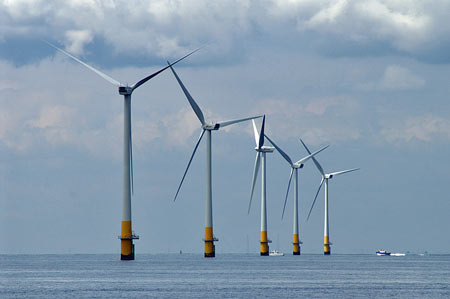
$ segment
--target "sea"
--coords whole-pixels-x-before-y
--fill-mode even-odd
[[[316,254],[305,254],[298,256],[262,257],[257,254],[219,254],[214,258],[205,258],[200,254],[184,254],[137,254],[135,261],[120,261],[118,254],[65,254],[43,255],[0,255],[0,298],[255,298],[450,298],[450,255],[408,255],[400,257],[348,254],[334,254],[327,256]]]

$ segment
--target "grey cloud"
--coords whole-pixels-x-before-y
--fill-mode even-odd
[[[417,141],[424,142],[431,142],[437,140],[446,142],[450,142],[450,119],[436,115],[430,114],[425,114],[418,116],[410,117],[404,120],[396,120],[383,124],[383,127],[380,132],[381,137],[390,143],[401,144]]]
[[[415,89],[423,87],[425,84],[425,80],[419,76],[412,73],[409,69],[396,65],[391,65],[386,68],[383,78],[380,83],[381,88],[388,89]]]
[[[278,44],[282,47],[292,47],[297,51],[313,50],[331,56],[374,55],[404,53],[426,61],[448,61],[448,51],[441,51],[443,44],[448,50],[449,40],[448,12],[450,7],[447,1],[434,1],[432,6],[419,0],[399,1],[374,0],[354,1],[268,1],[157,1],[73,1],[69,2],[27,1],[4,2],[0,5],[1,23],[0,40],[13,46],[18,36],[22,39],[35,39],[37,35],[63,44],[69,49],[75,46],[69,32],[90,32],[93,44],[105,43],[104,56],[162,58],[178,56],[198,46],[208,44],[209,49],[206,60],[210,63],[216,58],[231,55],[229,59],[246,59],[248,48],[258,47],[267,43]],[[90,37],[73,49],[81,52],[83,45],[89,46]],[[0,53],[4,57],[8,53]]]

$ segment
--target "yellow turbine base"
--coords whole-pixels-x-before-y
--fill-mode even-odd
[[[132,254],[132,250],[133,244],[131,238],[130,240],[126,239],[122,239],[121,242],[121,255],[124,256],[130,256]]]
[[[204,256],[207,257],[215,257],[215,250],[213,234],[213,227],[205,227],[205,234],[204,243],[205,241]]]
[[[328,236],[324,236],[324,253],[325,255],[329,255],[330,253],[330,247],[329,238]]]
[[[269,249],[267,235],[267,231],[261,231],[260,248],[260,254],[264,256],[267,255],[269,255]]]
[[[122,221],[121,224],[121,238],[127,238],[131,237],[132,233],[132,226],[131,221]]]
[[[133,244],[133,243],[132,239],[121,239],[121,253],[122,259],[134,259]],[[132,226],[131,221],[122,221],[121,226],[121,238],[131,238],[132,234]]]
[[[293,254],[295,255],[299,255],[300,253],[299,239],[299,235],[297,234],[293,234]]]

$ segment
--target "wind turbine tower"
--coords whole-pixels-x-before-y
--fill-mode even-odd
[[[262,120],[261,129],[259,134],[254,121],[252,120],[256,145],[255,149],[257,153],[256,152],[256,157],[254,167],[250,200],[249,202],[248,213],[250,212],[251,204],[255,186],[256,181],[259,170],[260,160],[262,161],[261,188],[261,215],[260,238],[260,256],[269,256],[269,243],[271,243],[267,236],[267,216],[266,193],[266,153],[271,153],[274,151],[274,147],[264,145],[264,137],[265,115]]]
[[[322,178],[318,189],[308,215],[307,220],[309,219],[310,215],[315,203],[320,190],[325,181],[325,187],[324,194],[325,192],[324,215],[324,255],[330,255],[331,251],[330,247],[332,244],[329,239],[329,229],[328,196],[328,180],[336,176],[346,173],[358,170],[361,168],[355,168],[336,172],[330,173],[325,173],[322,167],[316,159],[312,156],[314,163],[321,174]],[[300,140],[309,154],[310,151],[303,141]]]
[[[131,198],[133,191],[133,168],[131,118],[131,96],[134,90],[162,72],[172,65],[167,66],[129,86],[121,83],[102,72],[80,60],[76,57],[46,41],[45,42],[49,45],[94,72],[101,77],[118,88],[119,94],[124,96],[124,104],[123,159],[123,181],[121,234],[119,238],[121,241],[121,260],[135,260],[135,254],[133,240],[140,238],[132,231],[131,204]],[[174,62],[173,65],[194,53],[199,49],[197,49]]]
[[[257,116],[221,122],[206,122],[200,108],[182,82],[170,63],[168,62],[169,66],[185,95],[201,124],[202,130],[199,138],[195,146],[185,171],[174,198],[175,201],[185,178],[191,163],[201,140],[206,131],[207,136],[206,147],[206,181],[205,224],[204,252],[204,257],[215,257],[215,247],[214,242],[219,240],[213,235],[212,193],[212,163],[211,158],[212,154],[211,141],[212,136],[211,132],[216,131],[223,127],[237,123],[261,117],[262,116]]]
[[[328,147],[328,145],[322,148],[307,156],[294,163],[292,161],[290,157],[273,141],[266,135],[265,136],[277,150],[281,155],[288,163],[290,165],[291,169],[289,180],[283,208],[282,217],[283,219],[285,210],[289,192],[289,190],[293,174],[294,174],[294,189],[293,228],[293,255],[301,255],[301,250],[300,246],[302,243],[299,237],[299,227],[298,204],[298,169],[303,168],[305,162],[314,156]]]

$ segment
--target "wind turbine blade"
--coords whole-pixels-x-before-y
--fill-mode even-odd
[[[252,119],[253,128],[254,130],[254,134],[256,145],[256,146],[259,150],[264,144],[264,132],[265,120],[265,116],[264,114],[261,127],[261,131],[259,132],[258,133],[254,119]]]
[[[290,177],[289,179],[286,195],[284,203],[282,215],[282,219],[283,219],[286,205],[288,197],[290,186],[294,170],[294,169],[295,168],[291,167]]]
[[[254,130],[254,134],[256,146],[257,147],[259,148],[259,144],[260,136],[258,131],[256,127],[255,121],[252,119],[253,128]]]
[[[200,108],[190,94],[180,79],[175,71],[169,63],[169,66],[172,71],[178,82],[189,102],[192,108],[200,121],[203,127],[204,124],[205,126],[205,122],[203,114]]]
[[[102,72],[87,64],[76,57],[58,47],[54,45],[49,42],[44,40],[45,43],[71,58],[89,69],[97,74],[109,82],[118,87],[122,86],[121,85],[121,83]]]
[[[276,145],[274,141],[272,141],[266,134],[265,136],[277,150],[284,158],[290,165],[291,166],[293,166],[293,163],[290,157],[280,148]]]
[[[262,115],[260,115],[258,116],[250,117],[246,118],[233,120],[227,121],[225,121],[217,123],[221,129],[222,126],[223,127],[237,123],[241,122],[258,118],[262,117]]]
[[[327,145],[325,146],[311,154],[303,158],[296,162],[296,164],[301,164],[305,162],[316,155],[317,154],[324,150],[325,149],[329,147],[329,145]]]
[[[129,128],[130,128],[129,135],[129,143],[130,161],[130,165],[131,183],[131,187],[132,195],[134,195],[134,179],[133,160],[133,155],[132,142],[132,138],[131,119],[131,112],[130,115],[130,121]]]
[[[257,152],[254,166],[254,170],[252,179],[252,183],[251,194],[248,209],[248,215],[250,212],[251,204],[255,186],[257,177],[258,175],[260,163],[260,152]]]
[[[324,179],[322,176],[321,182],[317,191],[313,202],[309,212],[308,215],[307,220],[308,222],[311,213],[316,201],[317,197],[322,186],[324,181]]]
[[[324,171],[322,167],[319,163],[315,158],[314,156],[310,157],[313,159],[314,163],[318,169],[319,171],[322,175],[323,176],[325,175]],[[311,153],[307,146],[306,145],[300,137],[300,141],[303,145],[308,153],[311,155]]]
[[[255,137],[256,148],[257,146],[258,148],[259,140],[259,136],[258,129],[256,127],[255,121],[256,120],[252,119],[253,129],[253,134]]]
[[[175,65],[175,64],[191,55],[201,49],[199,48],[195,50],[186,55],[172,63],[167,66],[148,76],[144,78],[137,82],[133,85],[131,87],[133,90],[137,88],[146,82],[159,74],[171,66]]]
[[[175,201],[182,185],[187,173],[194,156],[201,140],[204,134],[205,130],[203,129],[197,142],[195,146],[192,154],[189,161],[178,188],[176,194],[174,198],[174,202]]]
[[[335,176],[346,173],[358,170],[361,168],[352,168],[354,169],[343,170],[345,171],[340,171],[328,174],[334,176]]]
[[[265,120],[265,114],[263,117],[261,128],[259,139],[258,147],[261,148],[264,144],[264,136]]]

